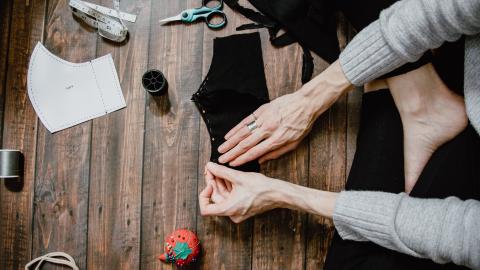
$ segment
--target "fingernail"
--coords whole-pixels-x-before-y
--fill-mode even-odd
[[[223,154],[224,149],[224,145],[223,144],[219,146],[217,150],[218,152]]]
[[[220,156],[218,160],[220,164],[221,162],[222,164],[225,163],[225,159],[224,156]]]

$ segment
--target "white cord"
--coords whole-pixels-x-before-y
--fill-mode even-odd
[[[69,254],[62,252],[52,252],[47,254],[46,254],[35,259],[31,261],[25,266],[25,270],[30,270],[31,265],[37,264],[34,270],[39,270],[41,266],[44,262],[46,262],[68,266],[74,270],[79,270],[79,269],[74,260]],[[57,257],[62,257],[66,259],[54,258]]]

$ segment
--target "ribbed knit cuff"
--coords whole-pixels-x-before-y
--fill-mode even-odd
[[[467,114],[470,121],[472,125],[480,136],[480,81],[478,78],[478,74],[480,71],[480,33],[475,36],[466,37],[465,44],[466,49],[465,54],[464,88],[465,88],[464,92],[466,107]]]
[[[334,225],[342,239],[358,241],[371,241],[379,245],[387,248],[399,250],[413,256],[418,256],[415,252],[407,247],[399,238],[395,231],[395,220],[398,208],[402,199],[407,194],[396,194],[380,192],[356,191],[345,191],[341,192],[337,200],[333,216]]]
[[[381,30],[380,21],[377,20],[365,28],[358,34],[354,38],[340,55],[340,63],[345,74],[351,83],[357,86],[361,86],[401,66],[405,61],[397,55],[387,42]]]

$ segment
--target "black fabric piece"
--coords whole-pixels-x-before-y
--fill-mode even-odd
[[[250,24],[245,24],[240,26],[235,29],[238,31],[248,30],[264,28],[266,27],[262,24],[256,23],[252,23]]]
[[[336,30],[336,14],[338,11],[342,12],[355,29],[359,31],[378,18],[381,11],[396,2],[396,0],[371,0],[367,1],[347,0],[332,1],[318,0],[249,0],[250,3],[262,13],[260,13],[244,7],[239,8],[238,0],[229,0],[225,2],[231,7],[258,24],[241,26],[237,29],[248,29],[265,27],[269,28],[271,44],[275,46],[283,46],[298,42],[304,47],[314,52],[328,62],[331,63],[337,59],[340,53],[338,39]],[[399,68],[380,77],[381,78],[386,78],[406,73],[432,61],[432,55],[429,50],[420,59],[413,63],[408,63]],[[311,79],[306,76],[309,72],[302,69],[302,82],[305,83]],[[278,29],[283,27],[286,31],[286,35],[277,37]],[[270,25],[267,25],[261,22],[263,20],[269,21]],[[303,63],[303,67],[309,67],[311,63]],[[255,13],[254,17],[250,13]]]
[[[329,63],[331,63],[337,59],[340,51],[336,31],[336,21],[333,13],[328,9],[324,7],[323,1],[313,0],[248,0],[263,14],[244,7],[238,4],[238,0],[226,0],[225,3],[230,7],[256,23],[244,25],[237,27],[237,30],[255,29],[265,27],[269,29],[270,39],[273,46],[282,47],[297,42],[301,44],[304,50],[302,69],[302,83],[306,83],[310,80],[313,73],[314,66],[313,61],[309,59],[310,54],[307,49],[313,51]],[[277,34],[280,28],[284,28],[287,32],[279,36]]]
[[[248,0],[252,5],[264,14],[278,23],[281,27],[285,29],[289,35],[299,42],[303,46],[314,52],[325,60],[330,63],[336,60],[340,52],[336,29],[336,20],[331,8],[327,5],[325,1],[313,0]]]
[[[231,9],[236,11],[243,15],[247,18],[251,20],[264,27],[274,27],[277,23],[264,15],[258,12],[248,8],[246,8],[242,6],[238,3],[238,0],[224,0],[224,3],[231,8]]]
[[[217,150],[222,143],[227,132],[252,113],[260,106],[270,101],[266,84],[260,37],[259,33],[236,35],[214,39],[213,54],[212,62],[208,73],[197,92],[191,97],[199,110],[206,125],[211,139],[211,162],[217,162],[220,155]],[[235,168],[244,171],[259,171],[259,163],[256,160]]]
[[[463,82],[464,78],[465,40],[464,36],[458,40],[454,42],[446,42],[439,48],[434,51],[434,56],[432,62],[436,70],[443,82],[447,85],[449,89],[462,96],[464,91],[464,86]]]
[[[281,34],[283,35],[277,36],[279,29],[277,30],[273,30],[271,31],[270,40],[272,45],[276,47],[282,47],[290,45],[297,42],[292,36],[288,34],[288,32]],[[303,46],[304,50],[307,49],[308,51],[308,48],[304,47]]]
[[[376,92],[368,93],[363,96],[360,128],[357,140],[357,148],[346,187],[347,190],[365,190],[401,193],[404,189],[403,151],[402,123],[394,102],[388,90],[381,90]],[[424,169],[410,195],[415,197],[426,198],[445,198],[449,196],[456,196],[464,200],[469,199],[480,199],[480,138],[470,125],[465,130],[452,140],[441,147],[436,151]],[[437,264],[430,260],[416,258],[387,249],[370,242],[343,241],[336,231],[326,259],[325,270],[393,270],[416,269],[428,270],[433,269],[451,270],[456,269],[467,269],[466,267],[458,266],[451,263],[443,265]]]
[[[302,71],[302,75],[301,79],[302,83],[303,84],[307,83],[311,78],[313,74],[314,67],[313,58],[310,52],[307,48],[303,47],[303,52]]]

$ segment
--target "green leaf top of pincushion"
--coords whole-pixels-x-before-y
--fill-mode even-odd
[[[173,250],[175,253],[175,258],[185,260],[192,252],[193,251],[189,248],[187,243],[185,242],[177,242]]]

